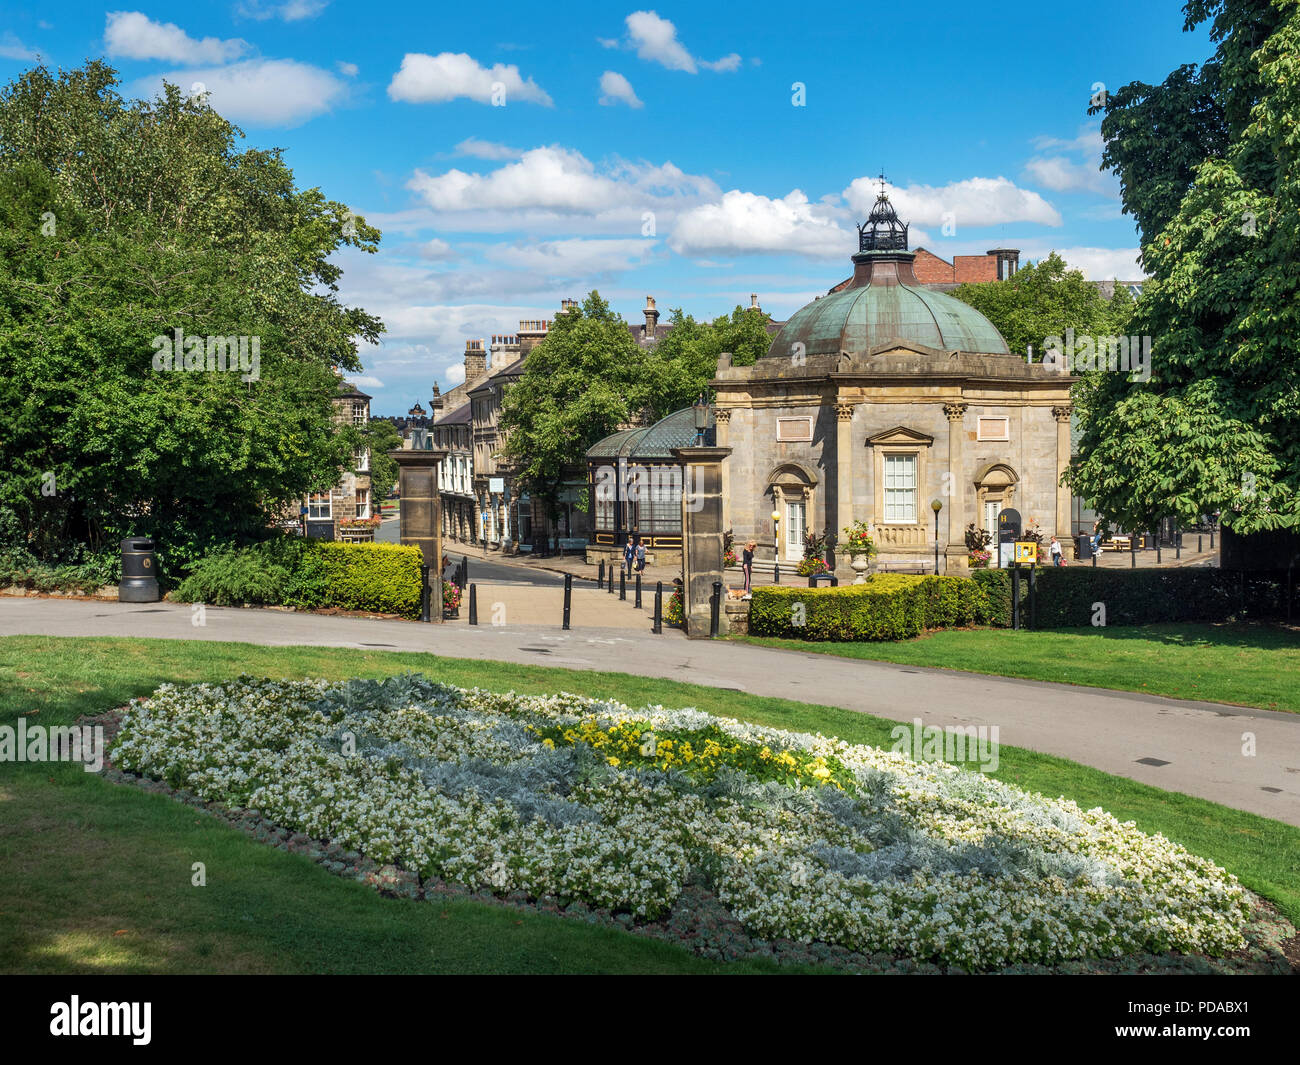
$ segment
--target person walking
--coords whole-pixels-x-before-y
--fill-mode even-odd
[[[627,576],[631,577],[635,554],[635,546],[632,538],[630,536],[625,543],[623,555],[624,559],[624,565]]]
[[[646,561],[646,548],[642,540],[638,537],[635,552],[635,568],[638,573],[645,569]]]
[[[1050,540],[1049,552],[1051,557],[1053,567],[1060,567],[1063,563],[1063,549],[1056,536],[1052,536]]]
[[[744,577],[744,592],[746,596],[750,596],[752,589],[752,571],[756,542],[752,540],[746,544],[742,554],[742,570]]]

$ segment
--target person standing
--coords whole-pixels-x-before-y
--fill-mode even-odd
[[[632,538],[630,536],[625,543],[623,555],[624,559],[624,565],[627,576],[631,577],[635,553],[635,546]]]
[[[752,592],[752,571],[756,542],[752,540],[746,544],[742,554],[742,570],[744,577],[744,591],[747,596]]]
[[[1051,558],[1053,567],[1060,567],[1063,563],[1063,549],[1056,536],[1051,536],[1049,551]]]
[[[646,564],[646,548],[642,540],[638,537],[635,552],[635,568],[637,572],[643,571]]]

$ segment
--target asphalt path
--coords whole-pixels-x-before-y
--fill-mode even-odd
[[[1300,715],[1099,689],[834,657],[725,641],[690,640],[671,628],[658,636],[630,629],[578,628],[565,632],[555,625],[436,625],[269,610],[207,607],[204,626],[194,627],[189,605],[162,603],[143,605],[80,600],[0,597],[0,635],[109,636],[236,641],[264,645],[307,645],[421,651],[437,655],[627,673],[696,683],[737,691],[841,707],[907,723],[998,726],[998,743],[1056,755],[1161,788],[1193,795],[1300,826]],[[483,684],[492,685],[492,666],[485,665]]]

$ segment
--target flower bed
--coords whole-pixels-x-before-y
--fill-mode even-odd
[[[233,807],[252,808],[278,826],[407,870],[508,895],[606,909],[632,924],[663,919],[683,896],[706,890],[749,934],[981,969],[1014,964],[1176,951],[1218,954],[1240,947],[1250,904],[1233,876],[1161,836],[1148,836],[1102,812],[1043,797],[952,767],[817,736],[764,728],[687,709],[631,708],[572,695],[524,696],[458,689],[411,674],[382,682],[254,681],[164,688],[127,710],[110,753],[116,766]]]

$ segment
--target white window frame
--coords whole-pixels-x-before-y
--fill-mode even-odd
[[[327,491],[322,493],[309,493],[307,497],[307,516],[309,520],[332,520],[332,493]]]
[[[357,518],[371,518],[371,505],[369,489],[359,487],[356,491],[356,500]]]
[[[883,455],[883,516],[885,524],[917,525],[918,488],[920,459],[918,452],[891,452]],[[898,482],[901,475],[903,481],[910,480],[910,484]]]

